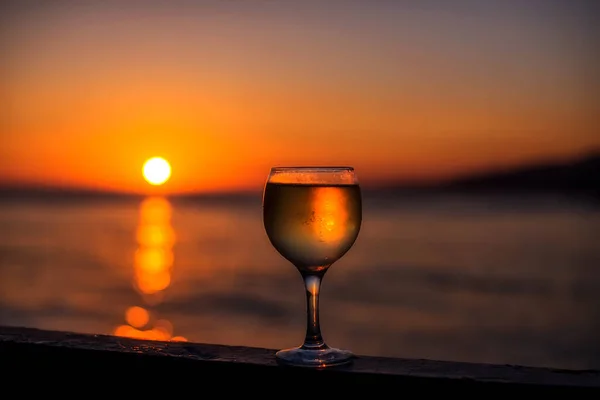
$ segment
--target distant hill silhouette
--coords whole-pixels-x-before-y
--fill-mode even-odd
[[[69,201],[117,201],[142,198],[144,196],[116,192],[95,190],[91,189],[83,189],[52,187],[18,186],[11,185],[9,186],[0,186],[0,200],[38,200],[62,202]]]
[[[380,190],[381,193],[392,194],[408,194],[412,193],[433,194],[442,192],[446,193],[479,194],[555,194],[600,197],[600,151],[569,161],[541,163],[533,165],[522,166],[493,171],[488,171],[432,184],[414,185],[405,185],[401,184],[389,186]]]
[[[600,153],[596,153],[575,160],[519,167],[512,169],[456,179],[440,185],[441,189],[464,192],[510,192],[543,193],[582,194],[600,196]]]
[[[152,194],[141,194],[89,189],[83,189],[60,187],[45,187],[8,185],[4,186],[0,186],[0,201],[40,201],[54,203],[63,203],[68,204],[80,202],[113,202],[134,201],[138,202],[148,196],[152,196]],[[245,202],[249,198],[257,198],[260,203],[260,193],[236,192],[229,193],[196,193],[174,194],[165,194],[169,199],[184,202],[199,202],[221,203],[241,200]]]

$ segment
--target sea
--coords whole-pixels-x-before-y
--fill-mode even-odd
[[[324,340],[332,347],[345,348],[359,355],[429,359],[581,369],[600,368],[600,202],[561,196],[439,195],[389,196],[364,194],[362,229],[353,248],[327,271],[321,289],[320,318]],[[260,195],[212,199],[152,197],[125,199],[3,199],[0,203],[0,325],[144,338],[260,347],[276,349],[300,346],[306,330],[305,293],[300,273],[271,246],[262,223]]]

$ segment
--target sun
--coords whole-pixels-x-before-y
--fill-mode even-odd
[[[167,160],[161,157],[154,157],[149,159],[144,163],[143,170],[143,175],[147,182],[151,184],[156,186],[161,185],[168,181],[171,175],[171,167]]]

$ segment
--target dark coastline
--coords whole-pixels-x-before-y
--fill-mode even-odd
[[[473,196],[506,196],[510,197],[547,196],[572,197],[594,202],[600,201],[600,153],[595,153],[566,162],[559,162],[540,164],[470,175],[440,182],[424,184],[405,184],[400,182],[392,183],[374,188],[364,185],[363,192],[366,197],[379,198],[418,198],[424,196],[446,196],[450,195]],[[60,203],[97,201],[104,202],[138,202],[149,195],[70,188],[0,185],[0,202],[29,202]],[[245,192],[169,194],[165,197],[177,202],[195,202],[228,203],[260,201],[262,193],[258,190]]]

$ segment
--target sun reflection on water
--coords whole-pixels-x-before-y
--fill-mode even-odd
[[[140,216],[136,236],[138,246],[135,253],[134,260],[133,286],[140,295],[141,299],[145,306],[131,306],[125,312],[125,323],[115,328],[114,335],[118,336],[144,339],[168,341],[188,341],[184,336],[174,335],[174,328],[170,321],[158,318],[151,308],[162,302],[164,292],[169,286],[171,282],[171,274],[174,260],[173,247],[176,240],[175,233],[171,225],[172,208],[170,202],[162,197],[148,197],[140,205]]]

